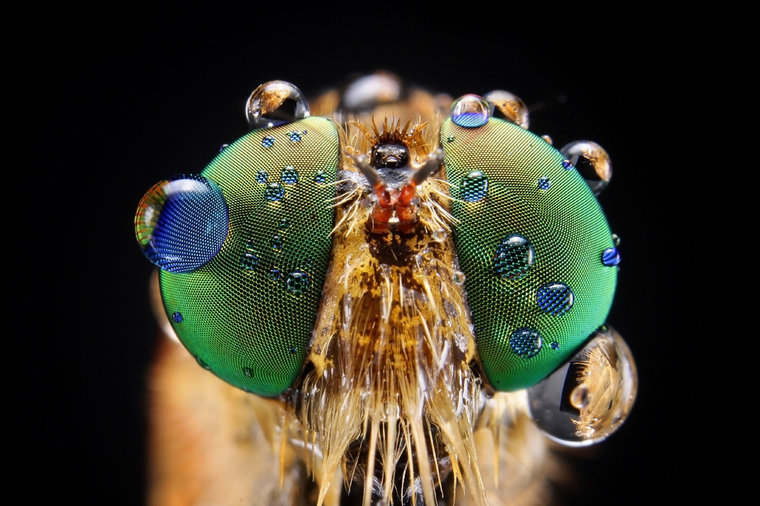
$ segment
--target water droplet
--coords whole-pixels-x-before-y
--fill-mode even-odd
[[[172,315],[172,320],[176,323],[180,323],[183,321],[183,317],[182,315],[179,311],[175,311]]]
[[[455,101],[452,105],[450,115],[453,122],[461,127],[470,128],[476,128],[484,125],[488,122],[489,116],[489,108],[488,103],[479,96],[474,94],[466,94]]]
[[[603,251],[602,256],[602,263],[606,266],[617,266],[620,262],[621,259],[618,250],[614,247],[608,248]]]
[[[524,102],[517,96],[507,91],[501,90],[494,90],[484,95],[483,98],[489,105],[489,112],[492,117],[501,118],[516,124],[526,129],[529,127],[529,116],[528,109]]]
[[[279,220],[278,224],[278,228],[282,230],[287,229],[289,226],[289,221],[285,218],[283,218]]]
[[[148,190],[139,203],[134,222],[136,238],[144,254],[150,261],[164,270],[177,273],[191,272],[210,261],[219,251],[226,238],[228,229],[228,208],[221,191],[215,183],[201,176],[193,175],[181,175],[174,178],[161,181]]]
[[[211,371],[211,366],[198,356],[195,357],[197,362],[203,369]]]
[[[571,160],[562,160],[562,168],[566,170],[572,170],[576,167],[573,167],[573,164],[569,161]]]
[[[319,171],[315,174],[314,178],[314,182],[318,183],[320,184],[325,183],[327,176],[325,172],[323,171]]]
[[[621,239],[618,234],[612,233],[611,237],[615,246],[618,247],[620,246],[621,240]]]
[[[278,81],[270,81],[259,86],[253,91],[246,103],[246,117],[251,128],[267,128],[295,121],[309,116],[309,110],[308,105],[300,90],[294,85],[288,82],[276,80]]]
[[[277,235],[276,235],[272,238],[271,243],[271,245],[272,249],[278,251],[282,249],[283,241],[281,236]]]
[[[597,195],[605,188],[610,181],[612,176],[612,166],[610,158],[606,151],[599,145],[590,141],[574,141],[564,146],[560,151],[566,158],[577,170],[583,177],[593,192]]]
[[[292,354],[297,354],[298,352],[298,348],[296,346],[292,346],[289,348],[289,352]]]
[[[477,202],[483,199],[487,195],[489,182],[487,177],[482,171],[471,171],[466,177],[462,179],[460,186],[461,198],[468,202]]]
[[[458,270],[453,273],[452,280],[456,285],[460,285],[464,283],[465,279],[465,274],[461,271],[458,271]]]
[[[432,237],[435,241],[441,243],[445,241],[448,235],[446,231],[442,228],[439,228],[433,232]]]
[[[248,367],[244,367],[243,370],[244,375],[249,378],[252,378],[253,376],[253,372],[252,368]]]
[[[543,339],[540,333],[536,330],[528,328],[521,328],[514,331],[509,338],[509,343],[514,353],[526,359],[531,358],[538,354],[542,347]]]
[[[553,341],[550,346],[551,346],[552,349],[555,350],[559,349],[559,343],[557,341]]]
[[[275,267],[273,267],[268,271],[267,276],[270,280],[275,281],[279,280],[281,277],[281,271]]]
[[[275,144],[275,140],[273,137],[269,136],[265,136],[262,140],[262,146],[265,148],[270,148]]]
[[[529,410],[539,429],[554,441],[567,446],[585,446],[601,441],[618,429],[630,413],[637,393],[638,377],[630,349],[620,335],[613,328],[606,328],[597,332],[587,344],[569,360],[549,376],[527,390]]]
[[[291,142],[299,142],[303,139],[300,133],[296,131],[292,132],[287,132],[287,134]]]
[[[249,252],[244,253],[241,259],[241,266],[248,270],[254,270],[258,264],[259,260],[257,256],[253,252],[247,251]]]
[[[219,151],[220,153],[226,149],[230,145],[227,143],[221,145]]]
[[[283,197],[285,192],[284,188],[281,184],[277,183],[270,183],[265,190],[265,198],[270,201],[281,201]]]
[[[448,136],[447,138],[447,142],[450,143],[451,143],[455,140],[455,136]]]
[[[551,185],[551,181],[549,179],[545,177],[541,177],[538,181],[538,188],[542,190],[547,190],[549,189]]]
[[[307,273],[300,271],[293,271],[288,274],[286,281],[286,288],[289,293],[296,295],[300,295],[309,287],[310,281]]]
[[[516,234],[512,234],[503,239],[497,246],[493,261],[493,266],[495,274],[501,278],[516,279],[521,279],[527,274],[535,259],[534,249],[531,243],[524,237]]]
[[[291,166],[287,166],[282,172],[281,177],[282,182],[286,184],[294,184],[298,182],[299,178],[298,172],[295,168]]]
[[[564,314],[573,306],[574,300],[574,294],[568,286],[562,283],[548,283],[539,288],[537,295],[537,301],[541,310],[554,316],[560,316]]]
[[[268,175],[266,172],[262,171],[258,171],[256,175],[256,181],[259,183],[266,184],[268,181]]]

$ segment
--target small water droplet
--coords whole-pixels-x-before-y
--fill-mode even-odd
[[[272,238],[271,242],[271,246],[273,250],[279,251],[282,249],[283,243],[282,237],[278,235],[276,235]]]
[[[174,311],[172,315],[172,318],[175,323],[180,323],[183,321],[183,317],[181,313],[178,311]]]
[[[258,264],[259,260],[257,256],[253,252],[247,251],[249,252],[244,253],[242,257],[240,262],[242,267],[248,270],[254,270]]]
[[[315,182],[320,184],[325,183],[327,175],[324,171],[319,171],[315,174],[314,178],[314,182]]]
[[[286,184],[296,184],[299,180],[299,175],[296,169],[292,166],[288,166],[282,171],[281,178],[282,182]]]
[[[447,142],[450,143],[454,141],[455,140],[455,136],[451,135],[453,136],[448,136],[447,138]]]
[[[542,190],[548,190],[552,184],[548,177],[542,177],[538,179],[538,188]]]
[[[542,335],[536,330],[528,328],[521,328],[514,331],[509,338],[509,343],[514,353],[526,359],[531,358],[538,354],[542,347],[543,343]]]
[[[267,82],[257,87],[248,98],[245,109],[246,116],[251,128],[268,128],[308,117],[310,113],[307,102],[299,89],[291,83],[286,81],[276,80]]]
[[[555,350],[559,349],[559,343],[557,341],[553,341],[550,346],[551,346],[552,349]]]
[[[267,276],[270,280],[275,281],[279,280],[281,277],[281,272],[278,268],[274,267],[268,271]]]
[[[283,218],[279,220],[278,224],[278,228],[282,230],[287,229],[289,226],[289,221],[285,218]]]
[[[433,232],[432,237],[435,241],[441,243],[445,241],[448,235],[446,231],[442,228],[439,228]]]
[[[295,295],[299,295],[308,289],[310,282],[308,274],[302,271],[293,271],[288,274],[286,281],[286,288],[288,292]]]
[[[562,161],[562,167],[566,170],[571,170],[575,167],[572,164],[569,160],[566,159]]]
[[[285,191],[283,186],[278,183],[270,183],[265,190],[265,198],[270,201],[281,201],[284,196]]]
[[[452,105],[450,115],[453,122],[459,126],[467,128],[475,128],[483,126],[488,122],[489,116],[489,108],[488,103],[479,96],[474,94],[466,94],[455,101]]]
[[[480,171],[471,171],[466,177],[461,180],[460,189],[462,199],[468,202],[478,202],[487,196],[489,183],[486,175]]]
[[[554,283],[548,283],[539,288],[537,295],[537,301],[541,310],[554,316],[560,316],[564,314],[573,306],[574,300],[574,295],[571,289],[563,283]]]
[[[292,346],[289,348],[289,352],[292,354],[297,354],[298,352],[298,348],[294,346]]]
[[[248,367],[244,367],[243,370],[244,375],[249,378],[252,378],[253,376],[253,372],[252,368]]]
[[[195,357],[197,362],[203,369],[211,371],[211,366],[198,356]]]
[[[265,148],[270,148],[275,144],[275,140],[273,137],[269,136],[265,136],[262,140],[262,146]]]
[[[256,181],[259,183],[266,184],[268,181],[268,175],[266,172],[262,171],[258,171],[256,175]]]
[[[617,266],[620,262],[621,258],[617,248],[613,247],[604,250],[601,257],[602,263],[606,266]]]
[[[503,239],[498,245],[496,249],[493,261],[493,266],[495,274],[501,278],[520,279],[526,275],[533,264],[535,259],[534,249],[531,243],[524,237],[516,234],[512,234]]]
[[[220,153],[226,149],[230,145],[227,143],[220,145],[219,151]]]
[[[287,134],[291,142],[300,142],[302,139],[302,134],[296,131],[292,131],[294,132],[287,132]]]
[[[455,271],[452,276],[452,280],[456,285],[460,285],[464,283],[465,279],[465,274],[461,271]]]
[[[614,244],[616,247],[620,246],[621,240],[621,239],[618,234],[614,233],[611,236],[612,239]]]

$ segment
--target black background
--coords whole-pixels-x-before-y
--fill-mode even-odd
[[[632,30],[584,19],[529,25],[497,11],[393,11],[386,8],[358,15],[332,7],[329,13],[282,4],[245,11],[221,8],[205,11],[156,7],[109,12],[92,9],[49,11],[32,22],[26,37],[41,49],[12,55],[10,81],[19,89],[6,99],[25,113],[15,123],[20,143],[6,147],[17,154],[16,169],[6,171],[12,190],[7,228],[14,260],[10,279],[17,284],[21,308],[9,317],[21,324],[10,341],[14,374],[9,389],[14,410],[5,414],[22,428],[12,432],[14,475],[35,477],[40,486],[26,490],[30,498],[80,504],[141,504],[143,499],[146,423],[145,378],[157,337],[147,298],[147,283],[151,268],[135,244],[132,219],[141,194],[162,177],[182,171],[199,172],[223,144],[246,133],[243,104],[253,87],[272,79],[290,80],[311,96],[355,73],[387,68],[415,84],[454,95],[510,89],[532,107],[531,131],[551,135],[558,147],[578,138],[596,140],[611,154],[615,171],[612,183],[600,198],[613,230],[621,236],[622,261],[617,295],[609,320],[630,343],[640,372],[639,398],[629,421],[608,441],[569,459],[578,468],[577,486],[566,498],[572,504],[637,504],[651,500],[685,499],[693,488],[698,410],[692,381],[697,370],[697,350],[682,343],[700,334],[690,322],[699,319],[699,305],[686,311],[678,301],[690,294],[689,275],[696,260],[684,256],[694,215],[687,199],[690,189],[682,167],[671,164],[668,151],[680,148],[684,75],[691,55],[688,45],[667,42],[667,25],[640,20]]]

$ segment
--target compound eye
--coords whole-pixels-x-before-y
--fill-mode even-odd
[[[252,129],[263,128],[269,128],[291,122],[308,117],[310,113],[307,101],[300,90],[294,85],[286,81],[276,80],[261,84],[253,91],[246,103],[245,111],[248,122]]]
[[[598,442],[608,437],[625,421],[631,410],[637,393],[638,379],[636,368],[631,352],[624,340],[613,328],[607,327],[597,332],[583,349],[548,377],[528,390],[529,407],[538,427],[551,439],[566,446],[584,446]]]
[[[147,191],[139,203],[135,218],[135,230],[137,241],[146,257],[153,263],[165,271],[177,273],[185,273],[194,271],[207,263],[218,254],[227,235],[229,222],[227,205],[221,191],[213,181],[197,175],[181,175],[173,178],[160,181]]]

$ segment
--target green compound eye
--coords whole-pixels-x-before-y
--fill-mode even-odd
[[[333,210],[324,203],[334,196],[339,150],[338,134],[333,124],[324,118],[310,117],[271,128],[254,130],[221,151],[201,174],[220,189],[228,208],[229,229],[220,250],[206,263],[189,272],[161,271],[160,284],[166,312],[180,340],[201,365],[232,385],[262,396],[276,396],[292,385],[304,362],[325,279],[332,241],[330,232],[334,224]]]
[[[491,117],[481,124],[459,120],[453,107],[452,117],[440,129],[447,176],[452,186],[452,213],[459,221],[454,229],[456,247],[472,317],[480,359],[489,381],[496,390],[508,391],[533,386],[570,358],[595,330],[604,323],[612,302],[616,284],[618,255],[605,217],[591,189],[571,163],[558,151],[539,137],[513,123]]]

